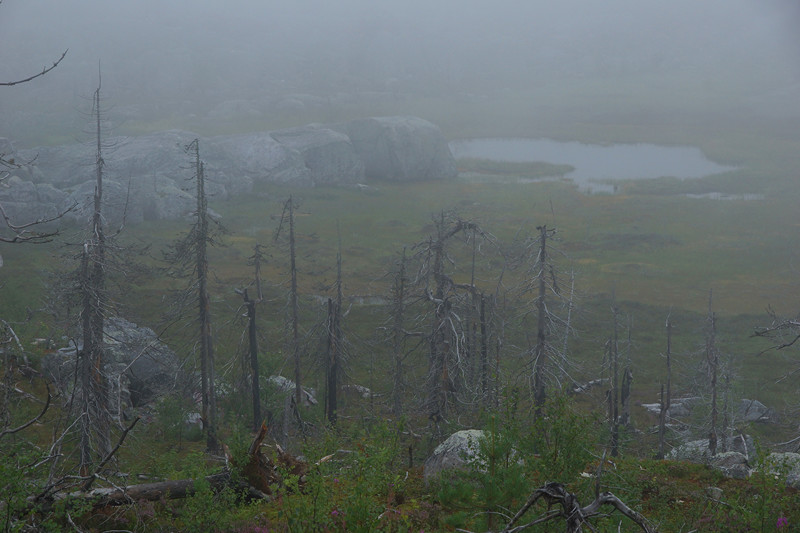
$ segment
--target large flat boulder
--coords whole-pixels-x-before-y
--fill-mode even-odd
[[[191,193],[178,187],[173,179],[168,178],[160,173],[150,176],[142,176],[128,183],[110,179],[104,179],[103,190],[103,211],[105,221],[113,227],[124,223],[133,224],[148,220],[178,219],[189,215],[196,210],[196,199]],[[60,205],[61,210],[72,207],[65,217],[80,223],[90,221],[93,211],[93,198],[96,182],[91,179],[73,188]]]
[[[366,178],[391,181],[422,181],[452,178],[458,175],[455,161],[447,142],[439,128],[430,122],[417,117],[397,116],[366,118],[330,126],[346,134],[364,165]]]
[[[303,127],[276,131],[271,133],[272,138],[284,146],[299,153],[305,166],[310,172],[311,179],[314,185],[333,185],[358,183],[364,180],[364,164],[356,153],[348,136],[340,132],[322,126],[313,124]]]
[[[299,128],[200,139],[200,155],[205,164],[206,191],[213,198],[226,198],[231,195],[249,194],[265,184],[289,184],[300,187],[324,185],[360,184],[365,178],[394,181],[412,181],[446,179],[457,175],[454,158],[439,128],[418,117],[375,117],[332,125],[313,124]],[[135,137],[108,137],[105,153],[104,215],[111,224],[120,221],[124,212],[127,222],[181,218],[192,210],[194,162],[184,148],[198,136],[188,131],[171,130]],[[87,143],[15,151],[12,142],[0,138],[0,149],[10,157],[30,163],[14,169],[19,180],[4,180],[4,190],[0,190],[0,201],[15,214],[51,216],[74,203],[77,207],[69,216],[80,221],[90,215],[95,176],[95,145]]]
[[[311,170],[307,167],[301,153],[273,138],[270,132],[259,132],[257,133],[209,138],[202,146],[203,156],[213,168],[222,170],[227,175],[233,177],[243,176],[252,180],[255,185],[262,183],[290,183],[300,186],[313,186],[313,178]]]
[[[123,180],[146,176],[159,172],[174,178],[184,177],[192,159],[186,154],[184,147],[199,136],[190,132],[179,130],[169,130],[135,137],[110,137],[104,140],[104,167],[106,177]],[[90,142],[50,147],[41,147],[20,152],[28,160],[32,160],[47,182],[59,188],[77,185],[93,178],[95,174],[96,146]]]

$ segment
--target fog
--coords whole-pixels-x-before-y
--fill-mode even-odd
[[[619,99],[644,97],[657,104],[663,96],[707,89],[710,102],[720,93],[729,109],[775,116],[800,116],[800,8],[794,0],[616,0],[518,1],[344,0],[297,0],[283,3],[248,0],[211,1],[205,0],[4,0],[0,8],[0,81],[23,78],[51,63],[68,47],[69,54],[56,70],[30,84],[0,88],[0,136],[28,139],[49,123],[61,123],[83,105],[97,83],[98,64],[102,71],[104,91],[126,118],[182,115],[205,116],[223,101],[246,100],[258,108],[297,92],[325,98],[350,94],[353,99],[384,94],[394,98],[420,96],[442,98],[465,95],[493,100],[510,93],[535,95],[543,85],[573,87],[601,80],[605,91]]]

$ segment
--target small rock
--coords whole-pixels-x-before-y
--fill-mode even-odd
[[[451,435],[435,449],[432,455],[425,461],[423,474],[426,481],[444,470],[453,469],[465,469],[469,461],[477,456],[479,442],[485,435],[483,431],[475,429],[457,431]]]

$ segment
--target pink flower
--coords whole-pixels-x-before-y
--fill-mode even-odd
[[[779,529],[784,527],[788,525],[788,518],[784,517],[780,517],[777,521],[776,527]]]

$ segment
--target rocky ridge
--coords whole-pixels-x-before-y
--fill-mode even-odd
[[[201,155],[205,162],[207,190],[212,197],[223,198],[244,194],[258,194],[265,184],[290,184],[301,187],[360,184],[369,180],[408,181],[448,179],[457,175],[454,158],[438,126],[420,118],[400,116],[367,118],[332,125],[314,124],[292,129],[227,136],[201,138]],[[186,131],[170,130],[137,137],[118,137],[107,139],[104,193],[111,212],[131,223],[147,220],[178,219],[191,213],[194,207],[191,184],[186,181],[192,177],[191,162],[183,148],[199,135]],[[0,139],[4,159],[16,161],[0,182],[0,203],[12,219],[22,222],[48,217],[72,207],[66,217],[80,222],[89,216],[89,203],[94,187],[93,171],[94,147],[88,144],[76,144],[17,151],[8,139]]]

